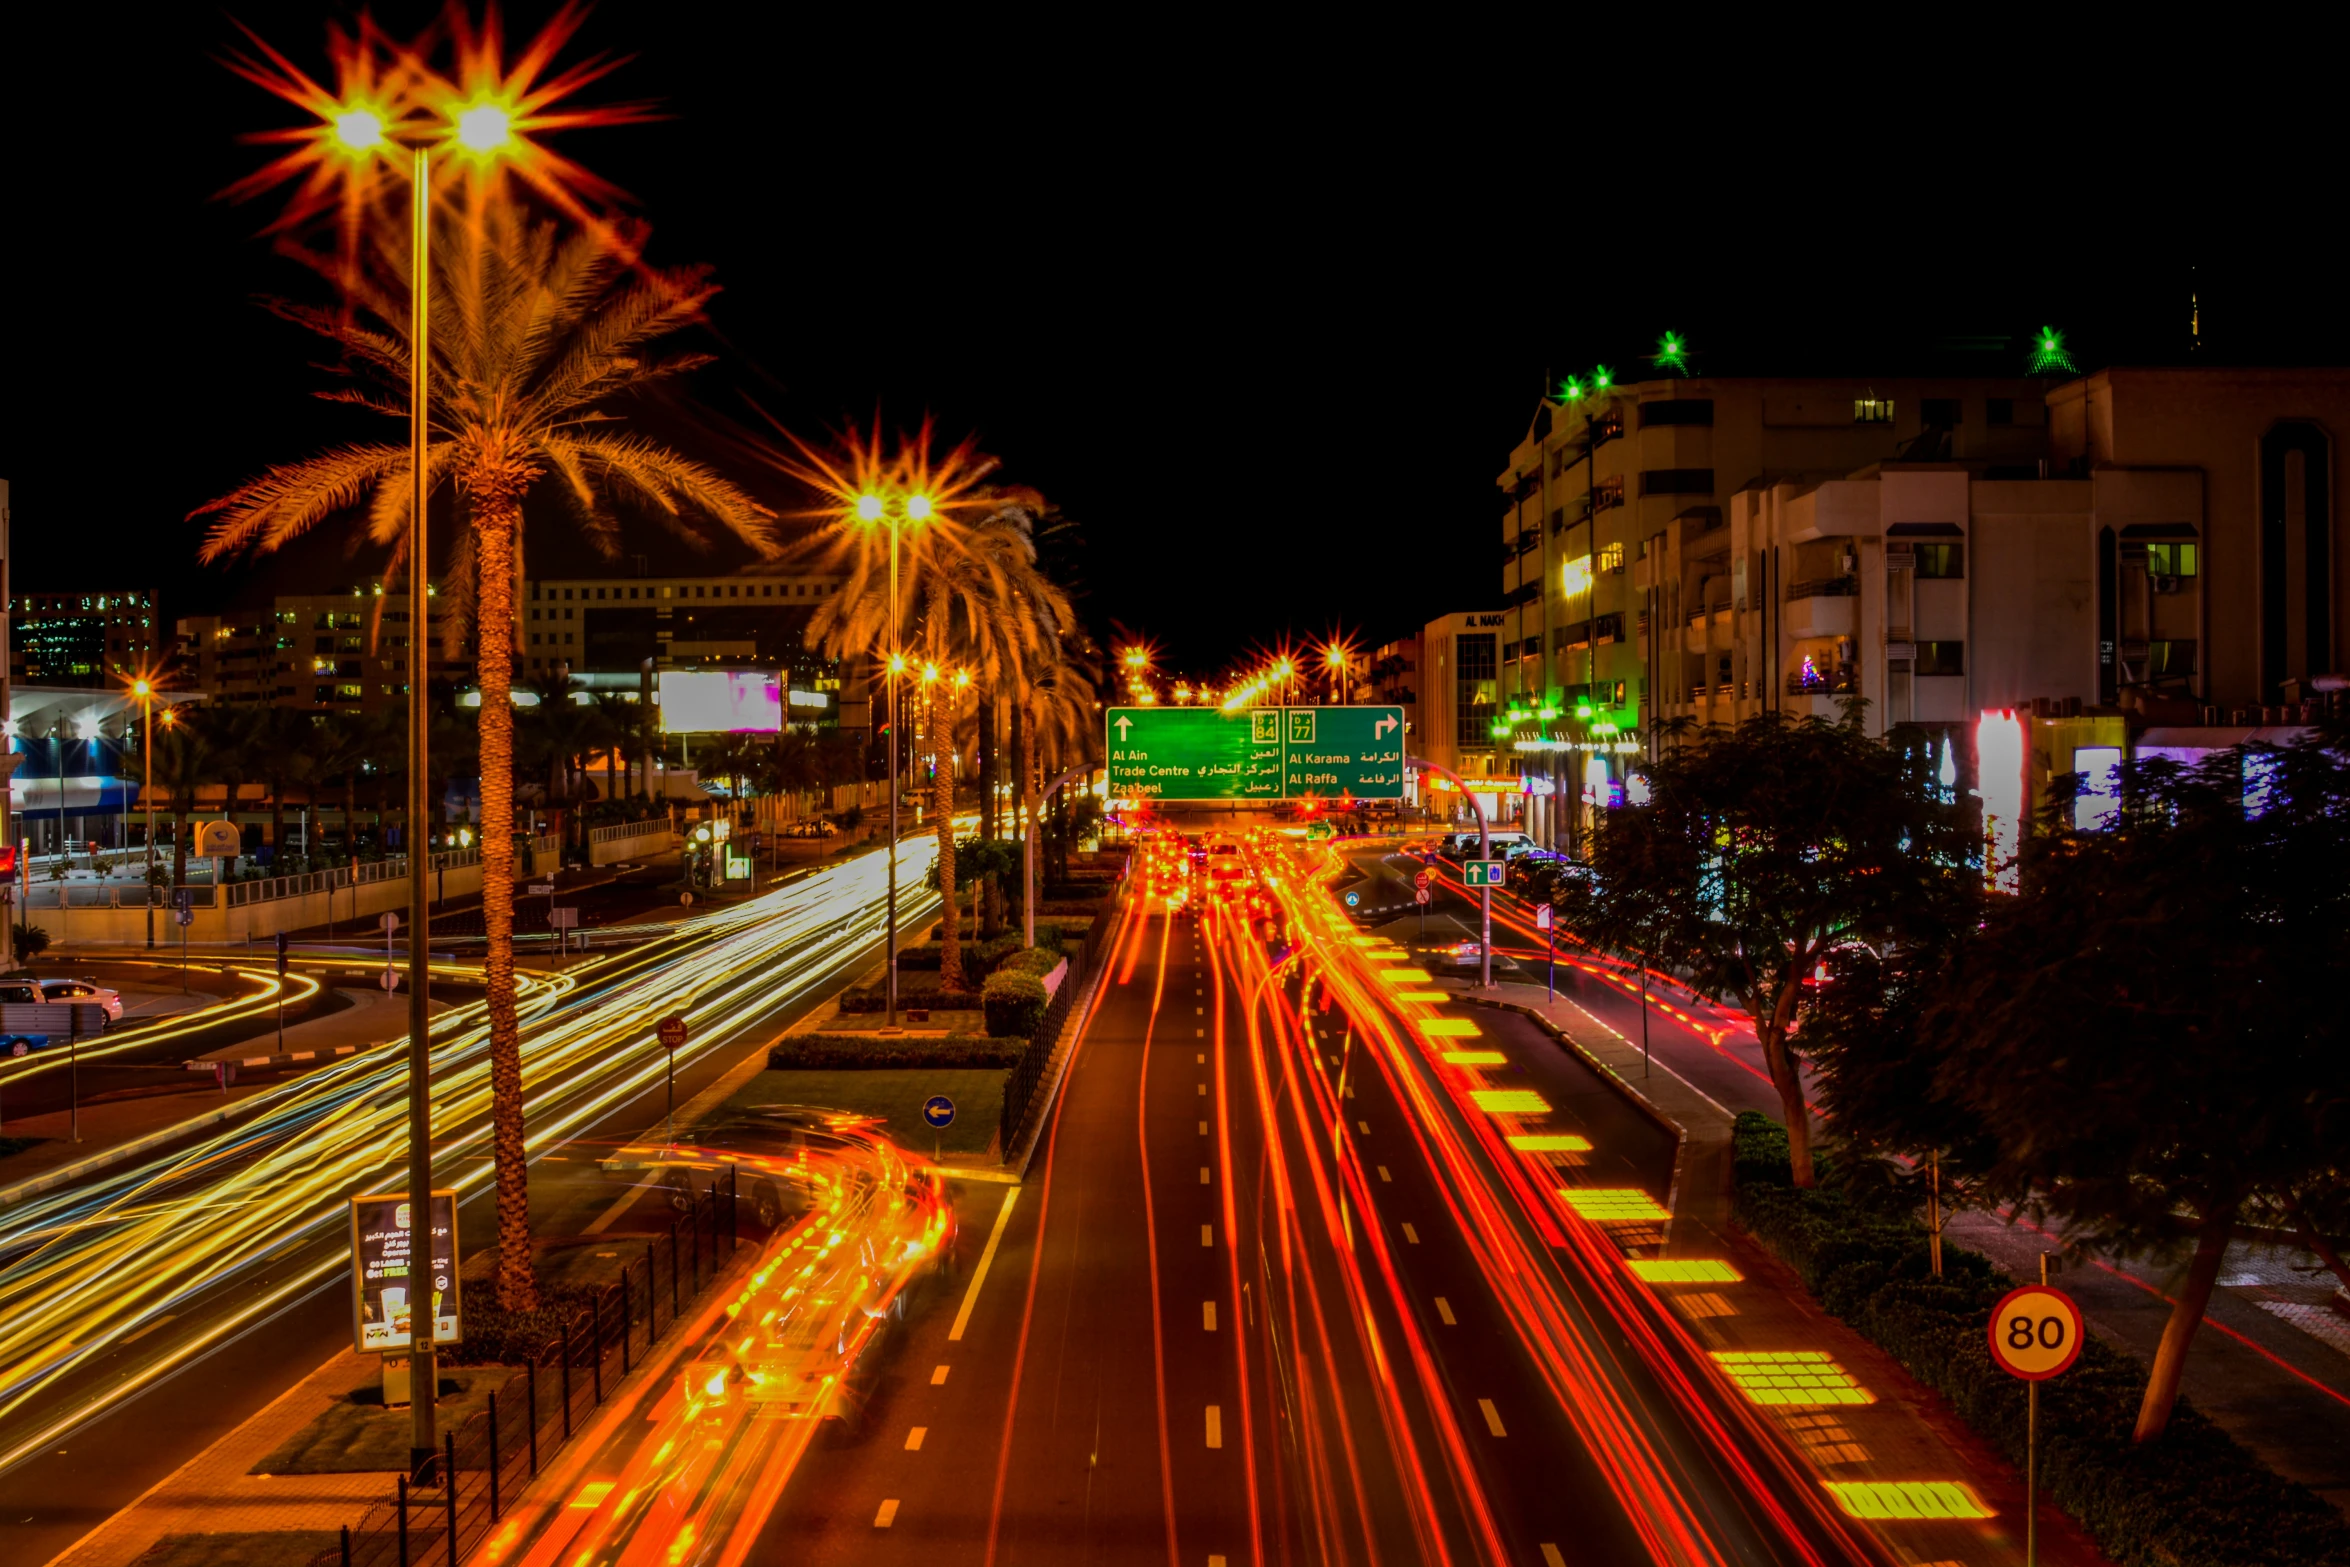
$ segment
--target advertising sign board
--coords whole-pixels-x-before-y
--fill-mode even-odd
[[[410,1205],[405,1193],[361,1195],[351,1199],[353,1316],[355,1347],[362,1353],[404,1353],[410,1346],[414,1306],[424,1301],[433,1318],[435,1344],[458,1343],[462,1338],[454,1190],[436,1190],[432,1195],[430,1268],[420,1275],[413,1267]]]
[[[759,671],[669,671],[660,676],[659,707],[662,732],[671,734],[725,732],[778,733],[783,727],[782,689],[776,674]]]

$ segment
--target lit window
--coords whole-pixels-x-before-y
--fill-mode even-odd
[[[1854,423],[1890,423],[1894,421],[1895,407],[1894,399],[1871,397],[1854,399]]]
[[[1611,542],[1599,550],[1599,571],[1610,573],[1620,573],[1624,566],[1624,548],[1622,542]]]
[[[2197,546],[2192,543],[2156,543],[2147,545],[2148,574],[2158,578],[2190,578],[2197,575]]]
[[[1757,1405],[1803,1407],[1874,1403],[1873,1395],[1859,1384],[1823,1351],[1714,1351],[1711,1356],[1747,1397]]]

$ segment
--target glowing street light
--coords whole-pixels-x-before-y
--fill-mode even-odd
[[[882,492],[868,487],[856,495],[851,510],[858,523],[887,526],[890,653],[887,660],[889,815],[885,928],[885,1033],[897,1032],[897,862],[900,802],[900,679],[908,670],[908,659],[896,645],[901,625],[899,553],[901,532],[904,524],[919,524],[933,517],[934,499],[924,490]],[[927,667],[922,677],[926,683],[936,678],[935,665]]]

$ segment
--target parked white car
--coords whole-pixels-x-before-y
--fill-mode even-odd
[[[124,1010],[122,999],[118,992],[88,981],[59,978],[39,981],[43,999],[52,1002],[95,1002],[103,1006],[110,1022],[120,1020]]]

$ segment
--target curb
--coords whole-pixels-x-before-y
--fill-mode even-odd
[[[1015,1183],[1023,1183],[1034,1154],[1044,1139],[1045,1131],[1057,1111],[1057,1102],[1078,1038],[1090,1018],[1101,985],[1116,950],[1117,937],[1114,931],[1104,942],[1104,959],[1086,979],[1084,993],[1072,1003],[1069,1016],[1064,1019],[1063,1038],[1057,1039],[1047,1081],[1040,1085],[1041,1102],[1034,1106],[1028,1121],[1035,1129],[1015,1151],[1008,1151],[1003,1162]],[[1122,877],[1113,898],[1121,927],[1128,913],[1124,903],[1125,883]]]
[[[1668,1212],[1677,1216],[1690,1138],[1689,1128],[1669,1116],[1614,1069],[1598,1059],[1548,1016],[1526,1005],[1502,1000],[1467,996],[1462,998],[1474,1005],[1509,1011],[1533,1021],[1642,1113],[1675,1138],[1673,1171],[1665,1205]]]
[[[330,1060],[352,1055],[363,1049],[380,1048],[381,1042],[369,1045],[345,1045],[323,1049],[274,1054],[248,1058],[221,1060],[188,1060],[183,1063],[184,1069],[191,1072],[209,1072],[219,1065],[258,1069],[282,1066],[306,1062]]]

